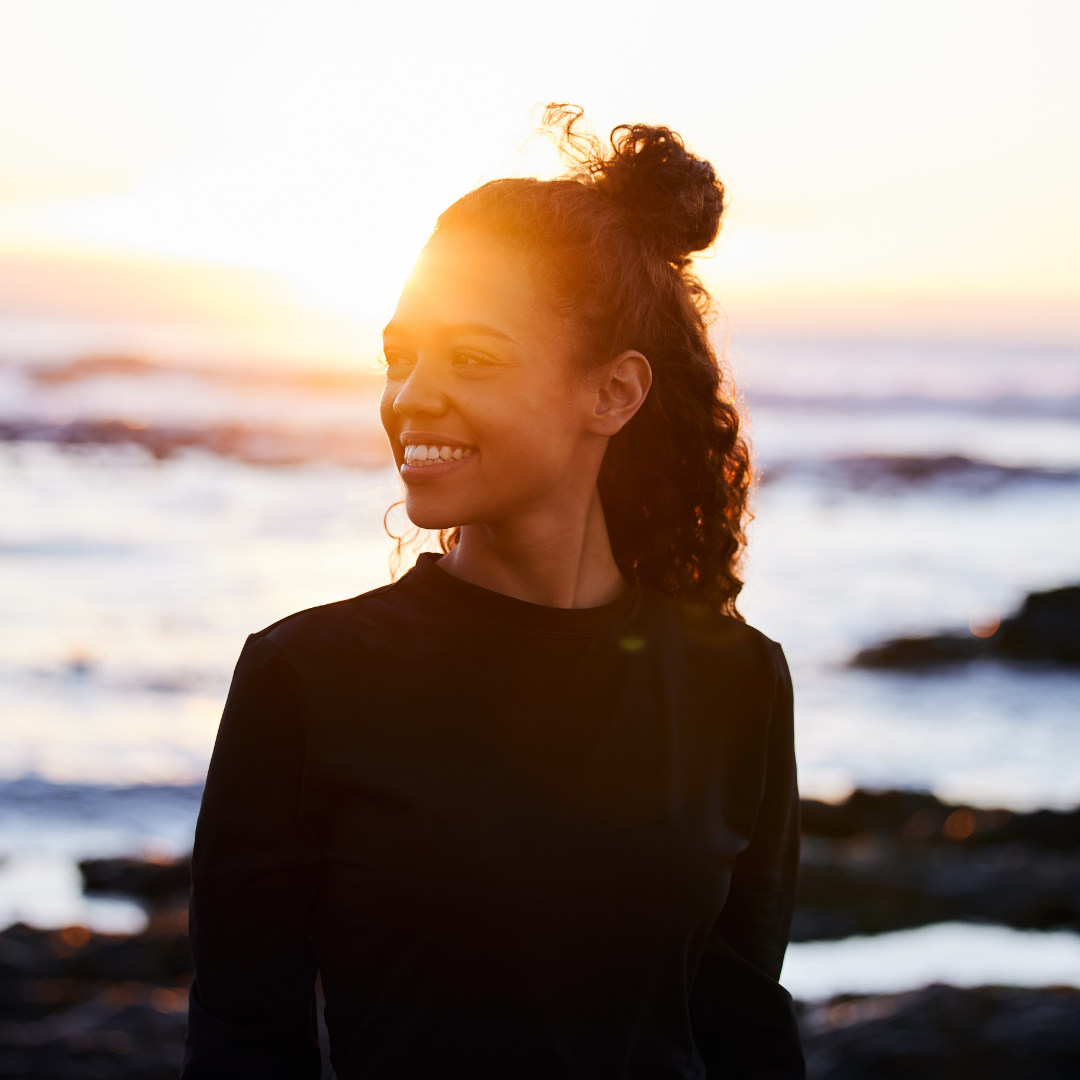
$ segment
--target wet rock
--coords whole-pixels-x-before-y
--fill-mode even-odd
[[[1080,585],[1039,593],[1030,593],[1018,615],[1003,622],[997,632],[986,640],[997,655],[1020,659],[1046,659],[1068,664],[1080,664]]]
[[[891,639],[877,646],[860,651],[853,660],[854,667],[893,669],[900,668],[924,668],[961,663],[992,655],[987,641],[971,635],[967,636],[945,634],[927,637],[906,637]]]
[[[894,835],[898,836],[906,824],[914,815],[928,811],[937,814],[939,827],[945,816],[946,808],[935,796],[927,793],[908,791],[872,792],[857,788],[846,800],[838,803],[829,803],[812,799],[803,799],[801,803],[801,827],[804,834],[809,836],[835,838],[846,838],[866,833]]]
[[[95,1080],[114,1077],[135,1080],[174,1080],[182,1054],[192,962],[186,935],[186,910],[156,909],[146,933],[130,936],[95,934],[78,925],[55,931],[42,931],[18,924],[0,933],[0,1077],[40,1080]]]
[[[86,860],[79,863],[85,893],[118,895],[158,904],[171,898],[184,903],[190,891],[190,859],[185,859],[160,863],[137,859],[117,858]]]
[[[158,988],[186,984],[193,967],[187,936],[187,913],[185,908],[162,908],[154,911],[147,931],[137,935],[103,935],[75,926],[53,931],[38,930],[18,923],[0,933],[0,1009],[6,1019],[38,1019],[64,1006],[90,999],[98,986],[109,984],[144,984]]]
[[[800,1010],[808,1080],[999,1080],[1068,1080],[1080,1076],[1080,992],[1072,989],[956,988],[937,985],[909,993],[872,996],[844,996]]]
[[[1080,849],[1080,808],[1068,812],[1046,810],[1018,813],[1003,809],[983,809],[947,803],[928,793],[898,790],[875,792],[857,789],[845,800],[836,804],[805,798],[801,802],[802,830],[806,836],[840,839],[867,834],[890,837],[910,843],[943,843],[973,847],[1024,842],[1060,850]]]
[[[178,989],[157,988],[144,993],[122,987],[102,989],[86,1002],[36,1021],[0,1020],[0,1076],[12,1080],[174,1080],[179,1073],[186,1027],[186,994]]]
[[[805,941],[886,932],[953,920],[982,920],[1024,929],[1080,929],[1080,811],[1020,813],[947,804],[929,794],[903,791],[870,792],[859,790],[838,805],[807,799],[802,802],[803,849],[792,940]]]
[[[1028,595],[1019,613],[1002,621],[996,631],[985,637],[956,633],[917,637],[896,638],[859,652],[852,661],[853,666],[875,669],[918,669],[965,662],[980,658],[1004,660],[1043,661],[1067,665],[1080,665],[1080,585]]]
[[[1020,843],[972,849],[943,845],[913,844],[868,834],[848,840],[807,839],[803,847],[792,941],[836,939],[855,934],[874,934],[956,920],[978,920],[1024,929],[1080,929],[1080,851],[1060,852]]]
[[[153,908],[150,926],[144,934],[129,936],[95,934],[78,925],[55,931],[42,931],[18,924],[0,933],[0,1079],[22,1080],[175,1080],[182,1057],[187,1015],[188,990],[193,976],[187,933],[187,908]],[[323,1055],[322,1080],[332,1080],[320,982],[316,982],[318,1017]]]

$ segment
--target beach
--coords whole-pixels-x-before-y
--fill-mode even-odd
[[[180,934],[153,902],[123,889],[85,891],[80,861],[123,858],[166,867],[190,851],[201,786],[233,665],[247,634],[303,608],[344,598],[386,583],[392,546],[382,516],[401,493],[377,424],[378,377],[365,372],[330,375],[81,355],[28,360],[12,354],[0,367],[0,588],[4,614],[0,629],[0,923],[48,934],[84,926],[89,948],[103,936]],[[761,338],[734,341],[730,347],[760,472],[741,609],[748,621],[783,644],[795,678],[800,784],[804,797],[834,804],[856,789],[931,793],[951,806],[1021,814],[1043,808],[1066,813],[1080,802],[1080,667],[982,658],[949,667],[877,670],[852,665],[859,652],[903,635],[972,634],[1019,609],[1028,594],[1080,581],[1080,351],[1060,346]],[[794,997],[812,1004],[841,994],[900,995],[930,983],[1080,986],[1074,922],[1033,926],[959,905],[919,922],[797,933],[784,973]],[[867,866],[901,838],[873,850],[862,827],[846,839],[809,839],[806,857],[834,866]],[[124,1006],[176,1027],[181,1007],[172,996],[187,970],[177,961]],[[818,1010],[815,1032],[844,1026]],[[856,972],[893,972],[876,981]]]

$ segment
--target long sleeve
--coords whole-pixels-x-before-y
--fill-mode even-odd
[[[806,1075],[792,1001],[779,982],[793,912],[799,856],[799,805],[794,751],[793,698],[790,674],[781,649],[775,645],[776,692],[769,723],[765,776],[761,802],[749,846],[738,858],[723,911],[709,934],[693,985],[690,1004],[694,1039],[709,1077],[744,1077],[756,1080],[800,1080]]]
[[[318,883],[320,856],[312,822],[303,818],[301,796],[306,761],[300,690],[293,672],[272,642],[256,636],[249,638],[238,662],[217,737],[199,817],[192,861],[191,939],[196,975],[191,991],[188,1033],[182,1080],[231,1080],[252,1075],[264,1080],[319,1078],[320,1058],[314,1007],[315,958],[310,935],[311,911]]]

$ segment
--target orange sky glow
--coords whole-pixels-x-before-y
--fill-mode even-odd
[[[536,104],[552,99],[581,103],[598,132],[636,118],[667,123],[716,164],[732,196],[721,243],[699,266],[729,316],[732,331],[910,333],[1080,341],[1080,82],[1073,48],[1080,35],[1080,8],[1074,2],[790,2],[686,3],[663,10],[636,0],[531,6],[480,2],[398,5],[231,0],[0,0],[0,316],[37,326],[56,316],[195,328],[260,349],[324,358],[365,356],[438,212],[464,191],[497,175],[555,172],[551,148],[531,133]]]

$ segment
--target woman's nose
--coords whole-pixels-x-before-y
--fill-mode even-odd
[[[442,415],[447,409],[447,401],[429,364],[418,361],[394,399],[393,408],[397,414],[410,418],[420,415]]]

